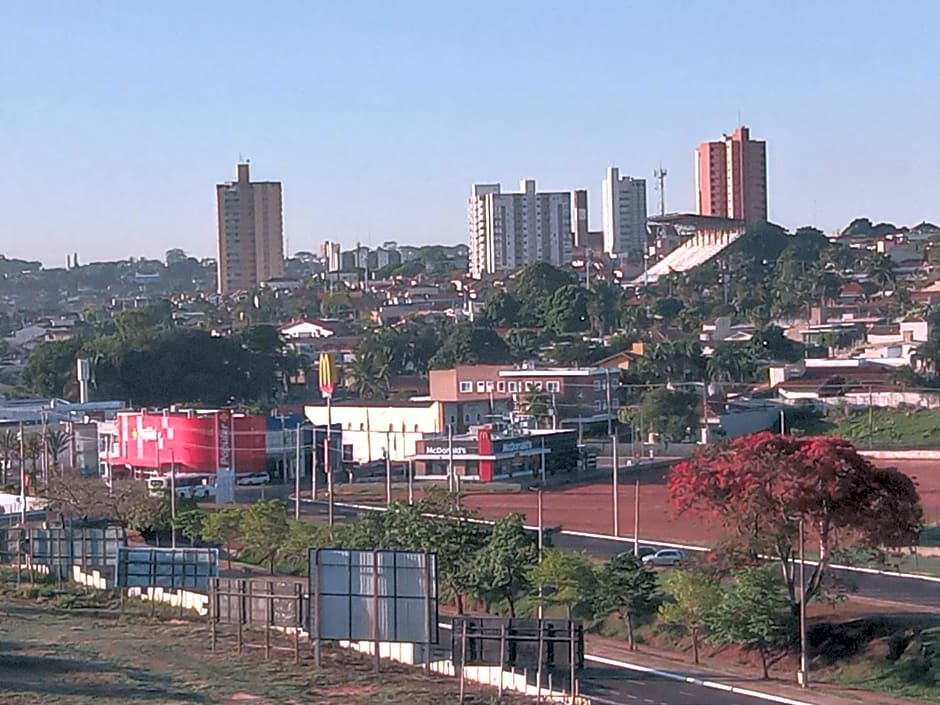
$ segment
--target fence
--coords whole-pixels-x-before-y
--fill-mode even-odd
[[[220,642],[229,636],[234,638],[236,651],[240,656],[245,649],[263,649],[266,661],[272,657],[272,652],[291,652],[295,664],[300,662],[300,642],[304,627],[305,604],[304,585],[300,582],[250,579],[230,579],[212,578],[209,582],[209,614],[211,649],[216,654]],[[263,634],[263,641],[257,643],[246,638],[260,630]],[[228,635],[225,627],[234,627],[234,635]],[[285,634],[290,645],[283,645]]]

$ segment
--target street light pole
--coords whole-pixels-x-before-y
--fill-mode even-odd
[[[640,485],[640,480],[636,478],[635,485],[634,519],[634,555],[639,559],[639,533]]]
[[[611,397],[610,374],[610,369],[605,367],[605,379],[606,399],[607,423],[607,431],[609,435],[613,434],[613,421],[611,411]]]

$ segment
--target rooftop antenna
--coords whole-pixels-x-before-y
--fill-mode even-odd
[[[657,183],[656,187],[659,193],[659,206],[660,216],[665,216],[665,179],[668,173],[660,163],[660,167],[654,171],[654,177]]]

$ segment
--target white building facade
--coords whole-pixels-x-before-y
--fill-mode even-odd
[[[609,167],[602,185],[604,248],[607,254],[625,256],[641,256],[646,243],[647,231],[646,227],[647,209],[646,180],[620,175],[618,167]]]
[[[499,184],[479,184],[473,186],[468,205],[469,247],[469,266],[471,275],[478,278],[487,273],[508,272],[538,261],[545,261],[557,266],[570,262],[572,250],[572,192],[536,192],[535,180],[522,180],[519,193],[502,193]]]

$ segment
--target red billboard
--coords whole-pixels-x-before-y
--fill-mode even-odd
[[[111,465],[139,469],[157,469],[167,473],[173,465],[178,473],[214,473],[221,467],[232,467],[237,474],[260,472],[266,470],[266,417],[259,415],[249,415],[234,413],[229,410],[214,411],[170,412],[163,413],[141,412],[122,412],[117,415],[117,441],[109,461]]]

